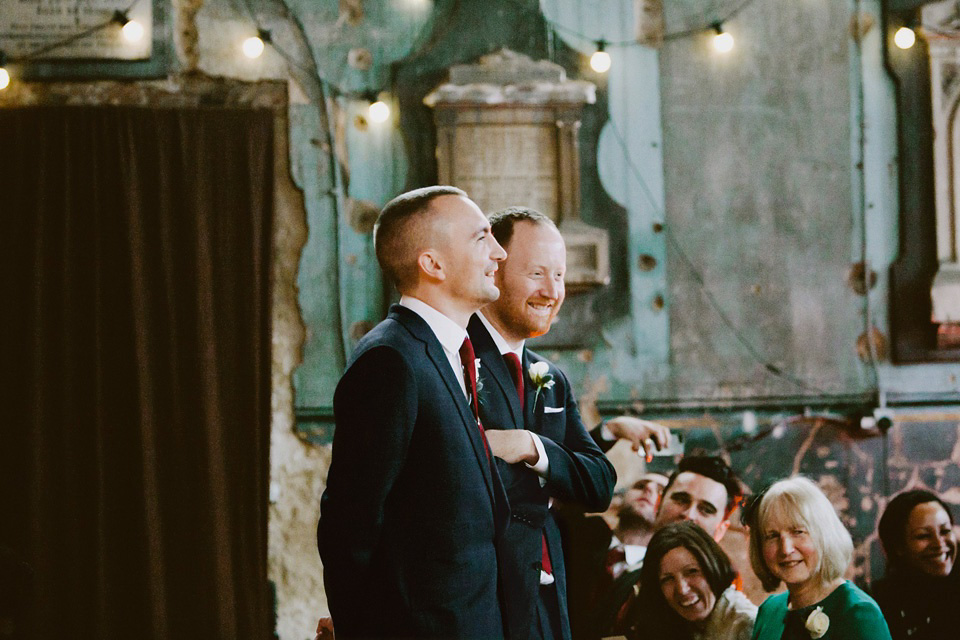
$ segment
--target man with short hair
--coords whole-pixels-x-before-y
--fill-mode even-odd
[[[511,638],[570,639],[571,635],[567,612],[565,572],[560,534],[549,507],[554,498],[582,503],[592,510],[603,510],[609,504],[615,482],[615,470],[585,430],[569,381],[555,365],[525,347],[525,340],[547,333],[565,298],[566,248],[562,237],[551,219],[531,209],[515,207],[491,215],[492,231],[508,253],[495,278],[502,295],[472,319],[468,328],[481,362],[481,416],[511,503],[512,521],[505,537],[506,575],[504,581],[506,601],[513,610],[509,626]]]
[[[472,319],[469,328],[482,364],[482,378],[487,382],[481,397],[481,413],[508,492],[514,515],[503,555],[508,558],[507,603],[511,611],[511,638],[570,638],[564,559],[557,524],[549,508],[554,498],[601,511],[609,502],[616,473],[601,452],[618,439],[628,440],[636,451],[642,449],[648,454],[667,443],[668,431],[662,426],[628,416],[616,417],[587,435],[568,380],[556,366],[525,347],[525,340],[547,333],[565,298],[566,251],[564,241],[554,223],[542,213],[523,207],[513,207],[490,216],[493,232],[509,254],[496,276],[501,297]]]
[[[609,565],[611,575],[614,579],[626,570],[631,570],[639,565],[645,554],[648,543],[653,534],[658,505],[663,491],[668,481],[667,477],[658,473],[646,473],[629,488],[625,491],[617,512],[617,524],[613,531],[608,548],[622,551],[624,557]]]
[[[493,236],[487,219],[463,191],[450,187],[429,187],[404,194],[385,205],[374,228],[374,246],[382,269],[403,296],[384,320],[359,341],[334,394],[335,431],[332,458],[321,506],[318,539],[328,602],[337,638],[503,638],[505,634],[498,547],[510,515],[506,496],[477,415],[475,358],[465,329],[471,314],[500,295],[493,276],[506,254]]]
[[[671,474],[660,499],[653,527],[654,532],[670,523],[688,520],[694,522],[719,542],[729,528],[731,515],[741,500],[743,493],[740,483],[733,471],[721,458],[713,456],[691,456],[682,458],[676,470]],[[638,590],[641,564],[618,577],[606,593],[597,598],[592,620],[584,637],[601,637],[625,631],[618,626]]]
[[[722,539],[730,524],[730,516],[743,497],[742,487],[732,470],[721,458],[712,456],[690,456],[682,459],[676,470],[670,477],[660,502],[654,527],[655,531],[668,523],[686,520],[693,521],[706,531],[718,542]]]

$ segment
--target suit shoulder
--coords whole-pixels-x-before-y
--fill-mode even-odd
[[[350,361],[352,362],[369,351],[384,348],[392,349],[403,352],[407,351],[419,341],[399,322],[393,318],[389,317],[379,323],[359,340],[351,355]]]

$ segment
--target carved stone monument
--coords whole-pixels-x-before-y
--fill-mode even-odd
[[[578,134],[583,106],[595,102],[595,86],[589,82],[568,80],[562,67],[548,61],[536,61],[507,49],[482,57],[476,64],[452,66],[449,82],[438,87],[423,100],[434,109],[438,135],[437,159],[440,182],[463,188],[487,215],[505,207],[519,205],[538,209],[556,222],[565,240],[568,254],[566,282],[570,291],[608,283],[609,275],[609,244],[606,231],[585,224],[580,218],[580,171]]]

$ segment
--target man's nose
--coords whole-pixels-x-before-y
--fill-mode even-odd
[[[553,277],[554,276],[548,274],[543,280],[540,289],[540,294],[544,297],[550,300],[554,300],[558,298],[559,284]]]
[[[507,257],[507,253],[491,233],[490,237],[492,244],[491,259],[497,261],[503,261]]]

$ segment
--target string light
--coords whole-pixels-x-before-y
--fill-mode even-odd
[[[611,67],[612,62],[610,56],[605,50],[606,44],[605,40],[601,40],[597,41],[597,49],[592,55],[590,59],[590,65],[593,70],[598,73],[606,73]]]
[[[894,35],[894,43],[901,49],[905,50],[910,48],[916,43],[916,35],[913,29],[904,25],[896,31]]]
[[[265,47],[265,43],[271,42],[270,33],[267,31],[259,28],[258,35],[247,38],[242,44],[242,51],[247,58],[254,59],[259,57],[263,54]]]
[[[121,29],[123,35],[126,41],[132,44],[137,43],[143,38],[144,32],[144,28],[142,24],[135,20],[130,20]]]
[[[729,33],[724,31],[721,22],[717,22],[712,25],[712,27],[715,32],[713,39],[713,46],[716,51],[720,53],[728,53],[734,48],[734,37]]]
[[[132,44],[140,41],[144,34],[144,28],[142,24],[135,20],[130,19],[127,11],[116,10],[113,14],[112,22],[120,25],[122,35],[127,42]]]
[[[372,123],[379,124],[386,122],[390,117],[391,110],[388,104],[380,98],[374,97],[368,109],[368,118]]]
[[[10,82],[10,76],[8,72],[5,67],[6,63],[6,57],[4,53],[0,50],[0,90],[6,89]]]

